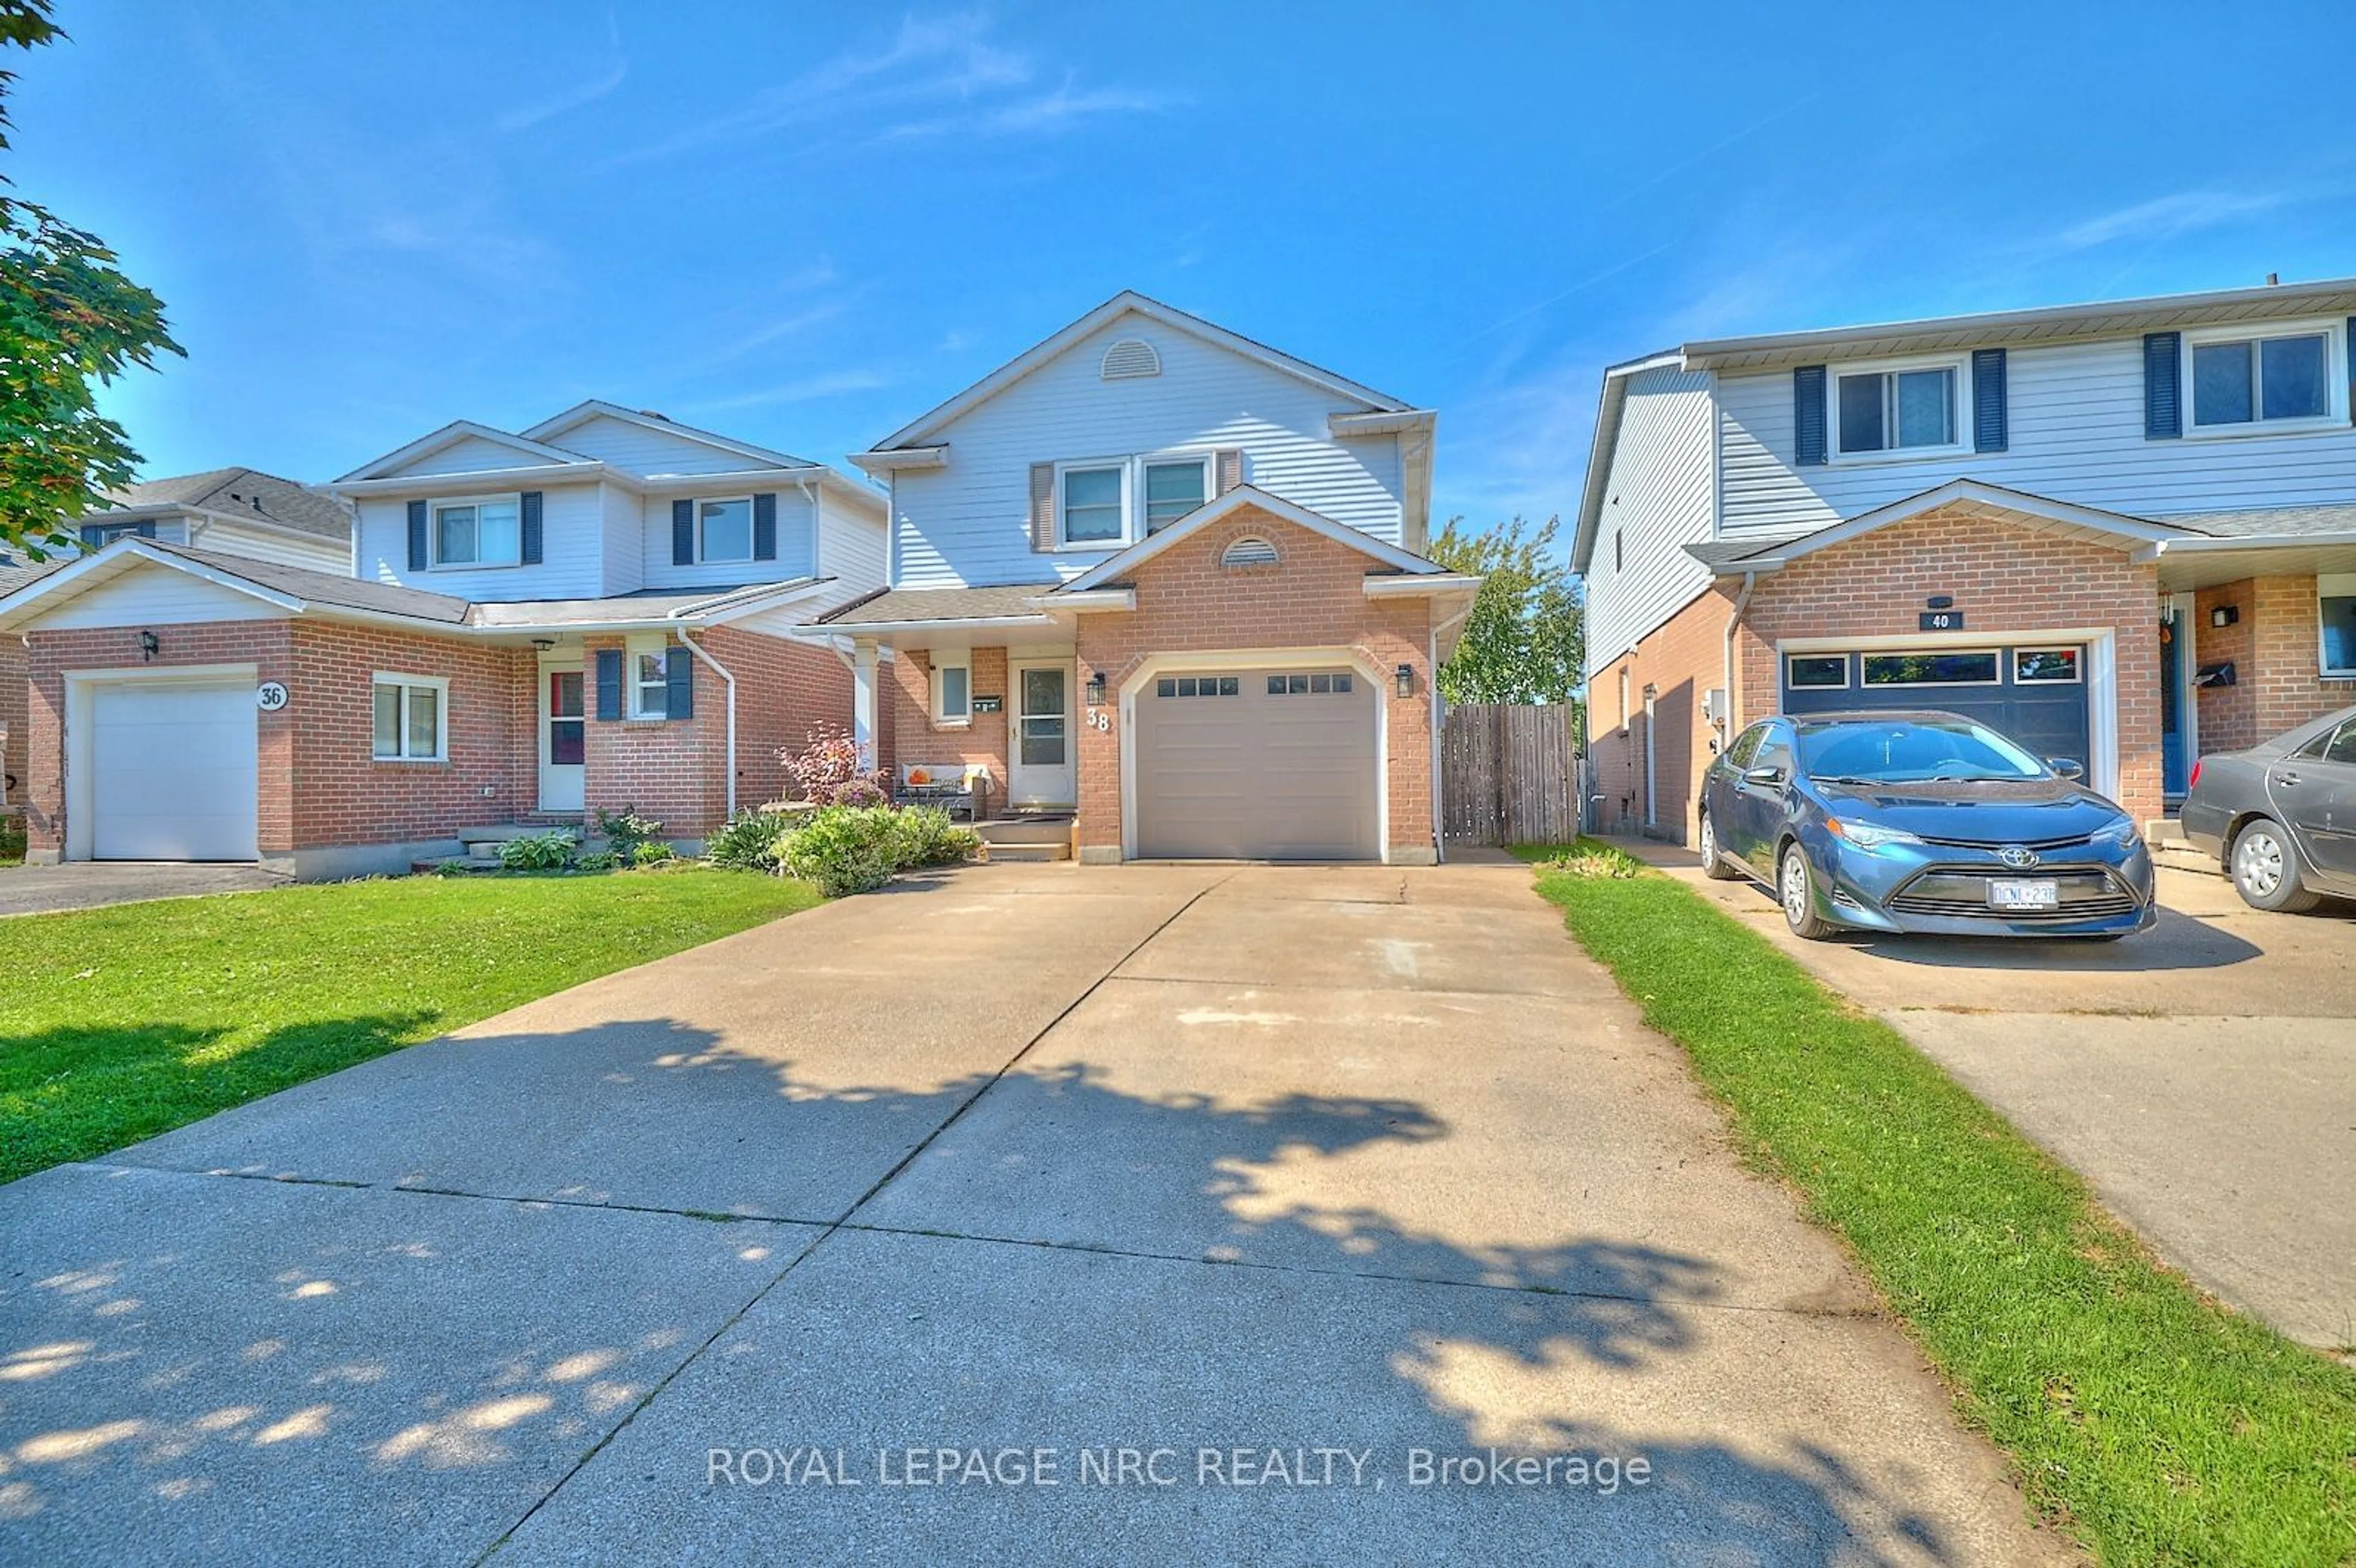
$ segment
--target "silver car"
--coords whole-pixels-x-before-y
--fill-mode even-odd
[[[2356,897],[2356,707],[2307,724],[2245,752],[2202,756],[2197,763],[2179,817],[2187,838],[2222,862],[2244,901],[2265,911],[2298,912],[2312,908],[2324,894]]]

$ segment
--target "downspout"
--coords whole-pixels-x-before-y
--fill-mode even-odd
[[[814,578],[821,575],[821,545],[823,527],[819,495],[812,480],[805,479],[798,483],[809,507],[811,519],[811,549],[809,575]]]
[[[737,693],[735,678],[730,671],[688,635],[684,625],[674,625],[673,629],[681,645],[721,677],[725,687],[725,816],[733,822],[737,813]]]
[[[1723,676],[1726,709],[1719,721],[1721,748],[1735,734],[1735,640],[1744,613],[1755,588],[1756,571],[1746,571],[1742,586],[1735,601],[1725,629]]]

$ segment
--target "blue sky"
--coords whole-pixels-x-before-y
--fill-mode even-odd
[[[25,195],[101,233],[163,298],[189,357],[107,393],[155,475],[240,463],[316,481],[461,416],[513,429],[597,395],[837,464],[1120,289],[1130,286],[1441,412],[1436,510],[1481,521],[1573,509],[1602,365],[1690,337],[2356,273],[2356,142],[2345,111],[2356,11],[2343,0],[2244,8],[2155,5],[1479,6],[1297,5],[884,6],[59,1],[72,41],[22,59],[10,173]]]

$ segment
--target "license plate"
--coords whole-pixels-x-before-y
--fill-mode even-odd
[[[1988,884],[1988,901],[1992,908],[2004,910],[2049,911],[2058,908],[2058,882],[2051,879],[2034,880],[1991,880]]]

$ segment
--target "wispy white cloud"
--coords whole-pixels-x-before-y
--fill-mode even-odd
[[[2056,237],[2059,248],[2075,251],[2117,242],[2162,239],[2276,209],[2298,198],[2292,193],[2280,191],[2233,192],[2188,189],[2104,213],[2066,228]]]
[[[886,388],[895,384],[895,378],[873,368],[848,368],[818,373],[724,398],[701,400],[691,405],[696,411],[711,413],[805,401]]]
[[[607,54],[611,63],[594,78],[539,101],[518,106],[499,115],[494,122],[494,129],[503,134],[522,132],[606,97],[623,86],[628,76],[628,62],[622,48],[617,18],[610,10],[606,16]]]
[[[905,20],[885,46],[841,54],[787,82],[755,95],[744,106],[621,155],[619,164],[645,163],[723,144],[755,140],[798,127],[821,126],[831,135],[873,142],[956,134],[986,137],[1048,134],[1106,116],[1159,111],[1177,101],[1166,95],[1110,86],[1082,86],[1068,73],[1055,88],[1040,89],[1040,69],[1032,56],[995,42],[988,18],[977,11]]]

